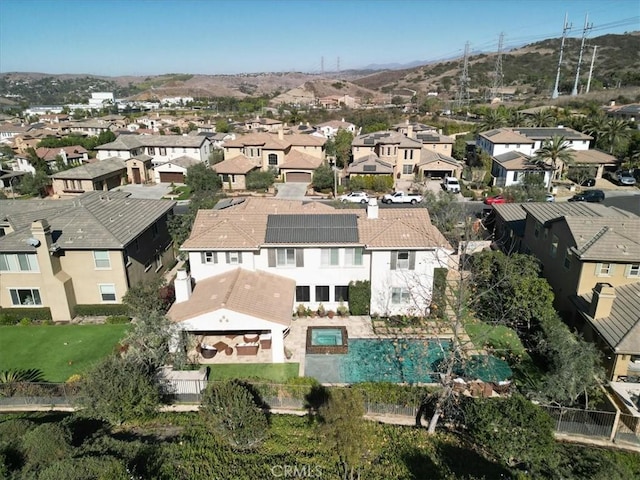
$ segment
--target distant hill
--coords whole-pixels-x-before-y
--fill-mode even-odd
[[[51,75],[40,73],[5,73],[0,75],[0,98],[7,96],[13,101],[25,104],[50,104],[85,103],[94,91],[111,91],[119,98],[153,100],[165,97],[190,96],[194,98],[264,96],[276,99],[274,103],[295,103],[296,99],[345,94],[374,101],[388,100],[392,94],[409,98],[416,92],[425,94],[430,91],[439,91],[444,97],[454,95],[462,66],[462,58],[433,63],[413,62],[410,68],[395,69],[396,65],[371,65],[378,70],[355,70],[327,73],[323,75],[295,72],[222,75],[171,74],[143,77],[108,77],[85,74]],[[590,39],[582,60],[580,86],[586,84],[594,45],[598,46],[593,70],[592,89],[640,86],[640,31],[622,35],[605,35]],[[553,88],[559,55],[560,39],[548,39],[502,53],[503,85],[514,90],[534,92],[549,92]],[[496,62],[496,53],[471,54],[469,61],[470,90],[481,93],[492,87]],[[561,72],[560,92],[570,93],[573,85],[581,39],[567,38]]]

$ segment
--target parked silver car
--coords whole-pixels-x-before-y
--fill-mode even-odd
[[[344,203],[359,203],[364,204],[369,202],[369,195],[365,192],[353,192],[341,196],[337,199]]]
[[[636,180],[630,171],[623,170],[615,172],[614,177],[618,184],[628,186],[632,186],[636,184]]]

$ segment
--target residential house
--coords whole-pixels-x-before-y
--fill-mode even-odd
[[[127,166],[124,160],[117,158],[110,158],[57,172],[51,175],[53,195],[61,197],[77,196],[86,192],[95,191],[107,191],[122,185],[127,175]]]
[[[155,166],[183,156],[188,156],[198,161],[207,163],[212,150],[210,140],[205,136],[177,135],[121,135],[112,142],[96,147],[98,160],[113,157],[121,158],[125,160],[143,153],[153,158],[152,162]]]
[[[544,187],[548,189],[550,187],[553,174],[553,167],[549,165],[535,162],[528,156],[516,150],[493,156],[492,161],[491,174],[493,178],[493,185],[499,187],[506,187],[520,185],[526,175],[536,175],[542,178]]]
[[[283,128],[284,125],[282,121],[276,119],[270,118],[261,118],[260,116],[256,116],[256,118],[246,121],[243,128],[250,131],[275,132]]]
[[[19,124],[5,123],[0,125],[0,143],[6,143],[18,135],[27,133],[33,129],[33,127],[29,125]]]
[[[248,198],[243,202],[221,210],[202,210],[198,212],[191,234],[180,249],[188,254],[192,278],[196,281],[193,296],[186,294],[177,301],[169,316],[187,331],[199,331],[250,330],[263,330],[238,321],[236,316],[261,317],[260,309],[264,304],[266,319],[277,325],[267,328],[274,336],[274,345],[282,345],[281,335],[290,323],[295,304],[317,309],[321,304],[327,310],[335,310],[342,304],[349,305],[349,282],[354,281],[369,281],[371,286],[370,310],[373,314],[390,315],[398,314],[424,315],[430,307],[435,268],[448,268],[453,250],[441,233],[431,223],[427,210],[411,208],[379,209],[374,198],[366,209],[338,209],[316,202],[309,203],[271,199]],[[282,350],[274,348],[274,361],[283,361]],[[225,301],[237,295],[233,311]],[[285,304],[275,317],[274,303]]]
[[[322,97],[318,99],[318,105],[323,108],[330,109],[336,109],[344,107],[351,108],[357,108],[359,105],[359,100],[347,94],[342,95],[333,95]]]
[[[281,174],[286,182],[300,182],[311,183],[313,171],[321,165],[325,158],[324,146],[326,142],[325,138],[301,134],[293,134],[285,135],[281,129],[277,134],[267,133],[253,133],[239,136],[233,140],[224,143],[224,153],[225,161],[242,157],[263,171],[273,168]]]
[[[128,183],[136,184],[140,184],[153,182],[152,162],[153,158],[145,154],[141,154],[125,160],[127,171],[126,175]]]
[[[174,258],[171,239],[167,227],[167,221],[176,202],[165,200],[130,199],[125,192],[90,192],[73,199],[56,201],[42,200],[0,201],[0,226],[5,235],[0,236],[0,271],[2,282],[0,293],[0,308],[22,308],[25,317],[29,317],[29,308],[48,307],[54,321],[71,321],[76,305],[119,304],[129,287],[156,277],[173,264]]]
[[[88,135],[89,136],[97,136],[104,132],[117,130],[119,127],[113,122],[100,119],[86,119],[77,121],[71,122],[70,131]]]
[[[37,156],[41,159],[48,163],[54,171],[57,167],[56,163],[58,159],[65,165],[74,165],[78,166],[89,161],[88,151],[83,147],[79,145],[73,145],[75,146],[60,147],[56,148],[40,147],[35,150]]]
[[[575,326],[583,333],[585,339],[595,343],[603,353],[603,362],[607,372],[607,378],[611,381],[640,383],[640,282],[614,287],[611,283],[604,281],[596,284],[591,291],[579,296],[572,297],[576,311],[573,321]]]
[[[537,257],[541,263],[544,277],[547,278],[554,291],[556,308],[562,313],[573,310],[569,297],[573,295],[582,296],[591,291],[597,283],[607,282],[616,287],[635,282],[640,281],[640,217],[623,210],[598,204],[578,202],[562,203],[531,203],[521,204],[526,216],[522,246],[525,253],[529,253]]]
[[[435,134],[442,133],[435,127],[427,125],[417,122],[411,122],[407,118],[405,122],[393,125],[392,129],[407,136],[411,137],[415,134],[420,133],[428,133]]]
[[[153,169],[153,178],[156,183],[177,183],[184,184],[186,177],[188,168],[201,162],[189,156],[182,156],[166,162],[156,165]]]
[[[355,176],[367,176],[371,175],[380,176],[387,176],[393,178],[394,170],[393,164],[382,161],[377,155],[373,153],[365,157],[362,157],[348,165],[346,169],[346,176],[350,179]]]
[[[333,120],[318,124],[314,125],[314,129],[318,131],[323,134],[326,138],[333,138],[337,133],[340,129],[345,130],[349,132],[355,136],[359,131],[355,124],[347,122],[343,119],[339,120]]]
[[[640,118],[640,103],[628,104],[619,106],[614,104],[604,109],[607,116],[633,122],[639,122]]]
[[[4,189],[8,189],[11,191],[19,184],[22,178],[25,174],[25,172],[16,171],[10,170],[4,170],[0,169],[0,188]]]
[[[247,174],[254,170],[258,170],[260,167],[254,162],[243,155],[240,155],[218,163],[212,166],[212,167],[219,176],[221,180],[223,189],[232,191],[237,190],[246,190],[246,178]]]

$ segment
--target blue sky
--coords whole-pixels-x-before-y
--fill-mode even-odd
[[[102,75],[149,75],[167,73],[221,74],[294,71],[320,73],[324,56],[324,71],[336,71],[339,57],[341,70],[363,67],[370,64],[407,63],[418,60],[439,60],[462,55],[468,40],[472,51],[496,51],[500,32],[505,33],[505,47],[512,47],[548,38],[560,38],[565,12],[573,26],[570,35],[580,37],[587,13],[593,26],[591,36],[640,30],[640,1],[634,0],[252,0],[0,0],[0,72],[84,73]]]

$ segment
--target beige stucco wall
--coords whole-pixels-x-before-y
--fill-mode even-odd
[[[597,267],[598,262],[583,262],[582,269],[577,288],[578,295],[582,295],[591,291],[597,283],[605,282],[610,284],[615,287],[621,286],[640,281],[640,277],[627,277],[625,274],[629,264],[617,263],[613,265],[613,270],[611,275],[603,276],[596,275]]]
[[[319,146],[295,146],[295,145],[291,147],[291,150],[295,150],[317,158],[324,159],[324,151],[323,147]]]
[[[223,189],[231,191],[236,190],[246,190],[246,176],[242,174],[230,174],[229,177],[233,180],[229,182],[222,181],[222,185]],[[221,182],[223,176],[219,175]]]
[[[142,183],[146,183],[152,180],[150,173],[151,162],[146,163],[136,159],[131,159],[126,162],[127,168],[127,177],[129,183],[134,183],[133,169],[138,168],[140,172],[140,179]]]

